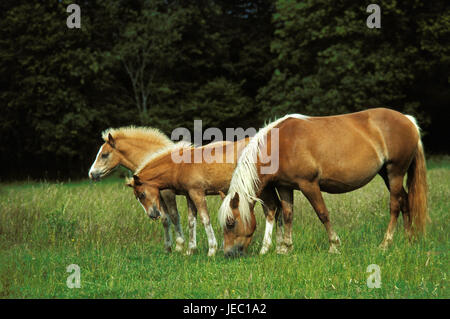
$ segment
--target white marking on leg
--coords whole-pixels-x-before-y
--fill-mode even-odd
[[[183,250],[184,242],[184,238],[180,237],[177,237],[176,240],[176,245],[175,249],[177,252],[181,252]]]
[[[188,252],[186,253],[190,254],[195,250],[197,246],[196,243],[196,219],[194,216],[190,215],[189,218],[189,229],[190,235],[188,247]]]
[[[204,225],[208,240],[209,249],[208,254],[208,256],[212,256],[216,254],[217,248],[217,242],[214,233],[213,229],[210,222],[209,217],[206,212],[201,215],[202,217],[202,221]]]
[[[272,236],[274,221],[266,218],[266,222],[265,233],[262,246],[260,253],[261,254],[266,254],[269,249],[271,245],[272,240]]]
[[[177,224],[174,224],[174,228],[176,235],[176,245],[175,250],[179,252],[181,252],[183,249],[184,243],[185,241],[180,224],[178,218],[178,220]]]
[[[338,249],[338,247],[340,244],[340,239],[337,234],[333,231],[330,238],[330,244],[329,253],[341,254],[340,253]]]
[[[332,239],[335,244],[340,245],[341,243],[339,236],[338,237],[337,233],[333,232],[333,234]]]
[[[208,256],[214,256],[217,250],[217,242],[214,233],[213,229],[210,223],[206,226],[205,230],[206,228],[208,238],[209,248]]]
[[[176,245],[175,250],[179,252],[182,251],[184,244],[185,241],[184,238],[181,226],[180,221],[179,215],[177,210],[176,210],[170,215],[174,216],[174,220],[172,220],[173,226],[174,224],[174,229],[176,237]]]

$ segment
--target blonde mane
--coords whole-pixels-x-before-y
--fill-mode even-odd
[[[112,128],[107,129],[102,132],[102,137],[105,142],[107,142],[109,133],[115,139],[127,138],[134,139],[139,139],[147,141],[150,143],[156,143],[166,145],[172,145],[173,143],[170,138],[158,129],[149,127],[145,127],[127,126],[128,127]]]
[[[192,148],[192,144],[188,142],[184,141],[180,141],[180,142],[170,144],[165,147],[164,147],[157,151],[147,155],[143,160],[134,173],[134,174],[139,175],[144,168],[153,161],[174,151],[177,150],[184,148]]]
[[[256,193],[259,183],[259,178],[256,165],[258,156],[262,147],[265,145],[266,135],[270,130],[288,118],[294,118],[306,120],[310,117],[299,114],[289,114],[267,125],[263,128],[259,130],[257,134],[252,138],[242,152],[232,176],[228,193],[223,202],[219,210],[219,222],[222,228],[224,227],[228,218],[233,216],[230,205],[230,201],[234,197],[235,193],[239,193],[239,209],[241,217],[244,223],[248,223],[250,220],[250,207],[249,203],[253,201],[262,201],[256,197]]]

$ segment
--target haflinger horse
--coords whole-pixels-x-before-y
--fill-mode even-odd
[[[216,195],[228,191],[231,178],[241,151],[247,145],[249,137],[236,142],[224,141],[212,143],[201,147],[193,147],[185,142],[179,142],[151,155],[138,167],[133,176],[128,182],[128,186],[133,187],[135,196],[148,214],[158,214],[161,209],[160,191],[166,189],[173,189],[178,194],[185,195],[188,203],[189,241],[187,254],[191,254],[197,249],[196,234],[196,219],[198,210],[207,235],[209,247],[208,256],[214,256],[217,250],[217,242],[211,224],[206,202],[206,195]],[[278,218],[281,209],[279,200],[273,188],[267,187],[261,193],[264,203],[263,207],[266,217],[267,228],[261,253],[265,253],[270,245],[273,221]],[[278,226],[277,231],[278,244],[282,240]],[[257,225],[253,216],[252,225]],[[248,244],[252,238],[247,238]]]
[[[104,131],[102,135],[104,142],[101,146],[93,163],[89,171],[89,177],[93,180],[98,180],[104,177],[120,165],[134,172],[139,166],[149,155],[174,144],[165,134],[154,128],[128,126],[115,129],[110,128]],[[174,191],[170,190],[163,190],[161,193],[162,202],[161,219],[164,229],[165,237],[165,249],[170,252],[172,245],[172,239],[170,229],[171,222],[173,223],[176,236],[176,251],[182,251],[185,242],[181,227],[179,215],[176,204],[176,197]],[[160,216],[150,215],[150,218],[155,219]]]
[[[224,233],[224,252],[229,254],[247,244],[247,239],[253,235],[254,228],[250,221],[254,218],[253,207],[267,184],[282,185],[286,193],[283,197],[289,200],[281,199],[285,221],[284,230],[290,238],[292,229],[292,221],[293,189],[300,190],[311,204],[327,232],[330,245],[329,251],[336,253],[340,240],[333,228],[321,192],[342,193],[353,191],[367,184],[378,174],[382,177],[390,193],[390,221],[380,247],[385,249],[392,240],[399,212],[402,212],[406,234],[410,237],[415,234],[424,233],[426,224],[429,219],[427,209],[427,188],[425,158],[418,125],[413,117],[386,108],[377,108],[343,115],[322,117],[311,117],[300,115],[288,115],[270,124],[258,132],[244,150],[233,174],[228,193],[219,210],[219,221]],[[261,173],[265,164],[264,155],[277,151],[278,170],[270,173]],[[403,183],[406,173],[408,192],[404,189]],[[270,135],[277,135],[278,139],[273,139]]]

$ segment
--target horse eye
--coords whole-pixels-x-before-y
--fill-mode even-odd
[[[146,195],[145,197],[145,193],[141,193],[138,195],[138,199],[141,200],[145,199]]]
[[[104,159],[106,159],[109,155],[109,153],[104,153],[100,156]]]
[[[226,225],[228,229],[230,229],[234,228],[235,224],[235,220],[233,219],[227,219]]]

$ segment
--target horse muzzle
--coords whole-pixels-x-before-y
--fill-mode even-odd
[[[240,257],[244,255],[244,251],[243,246],[239,245],[238,246],[234,246],[230,249],[224,252],[225,256],[225,257],[229,258],[233,258]]]
[[[160,218],[161,217],[161,213],[160,212],[156,207],[157,206],[153,206],[153,208],[149,210],[149,215],[148,215],[152,220],[156,220]]]
[[[100,181],[101,175],[100,173],[90,173],[89,176],[91,180],[96,181]]]

